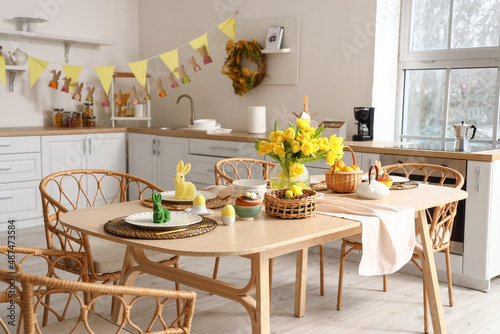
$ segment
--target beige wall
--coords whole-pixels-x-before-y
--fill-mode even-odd
[[[70,52],[70,65],[91,66],[82,70],[81,79],[85,85],[97,85],[96,92],[100,90],[99,81],[92,67],[122,64],[138,60],[138,0],[88,0],[84,1],[68,0],[30,0],[16,1],[0,0],[2,19],[0,25],[0,30],[15,30],[15,22],[7,20],[16,17],[45,17],[49,21],[38,26],[38,32],[46,34],[69,36],[110,41],[115,45],[98,47],[79,45],[72,45]],[[46,70],[32,88],[30,88],[28,71],[16,74],[15,93],[9,93],[8,88],[0,84],[0,110],[1,116],[0,127],[11,127],[52,125],[52,107],[61,106],[68,110],[76,110],[81,104],[72,100],[70,95],[47,87],[52,75]],[[4,53],[19,48],[33,57],[57,64],[64,64],[63,42],[51,42],[6,38],[0,35],[0,43]],[[109,119],[109,113],[97,107],[98,117],[102,123]],[[96,93],[95,99],[99,99]]]

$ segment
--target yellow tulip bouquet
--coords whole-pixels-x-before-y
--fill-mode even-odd
[[[326,163],[330,165],[334,164],[336,159],[342,158],[343,154],[343,138],[332,135],[330,138],[320,137],[325,127],[321,126],[316,129],[310,126],[308,119],[296,118],[296,124],[289,123],[289,128],[283,131],[277,129],[276,123],[273,131],[269,136],[269,141],[255,141],[255,147],[260,155],[267,155],[276,161],[281,165],[282,171],[279,179],[289,180],[288,184],[283,184],[280,186],[274,187],[271,180],[271,187],[279,189],[289,186],[305,172],[304,164],[310,162],[317,161],[326,158]],[[307,183],[305,187],[302,188],[309,188]]]

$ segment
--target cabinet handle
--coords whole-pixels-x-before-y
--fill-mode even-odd
[[[240,149],[238,148],[227,148],[221,147],[211,146],[208,148],[213,149],[221,149],[225,150],[240,151]]]
[[[157,152],[157,156],[160,156],[160,140],[159,141],[158,139],[156,148]]]
[[[477,167],[476,170],[476,186],[475,184],[476,192],[477,192],[479,193],[480,186],[479,188],[480,180],[480,167]]]
[[[153,156],[156,155],[156,139],[153,139],[152,146],[152,152]]]
[[[12,167],[8,166],[4,167],[0,167],[0,171],[7,171],[12,169]]]
[[[92,153],[92,143],[91,138],[88,138],[88,147],[89,155],[93,154]]]
[[[84,138],[82,142],[82,147],[83,155],[86,155],[87,148],[86,145],[86,141]]]
[[[6,195],[4,196],[0,196],[0,200],[3,200],[10,199],[14,196],[10,195]]]
[[[7,142],[3,142],[5,143],[0,143],[0,147],[10,147],[11,145],[11,143]]]

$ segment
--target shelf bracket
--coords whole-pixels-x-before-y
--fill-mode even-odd
[[[14,84],[16,73],[16,71],[9,71],[9,92],[14,92]]]
[[[68,62],[69,64],[69,53],[71,45],[75,43],[74,41],[69,41],[65,40],[64,43],[64,56],[66,65]]]

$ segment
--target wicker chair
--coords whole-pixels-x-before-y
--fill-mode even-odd
[[[121,268],[125,252],[125,246],[97,238],[92,237],[64,227],[59,221],[60,216],[71,210],[133,200],[139,200],[148,195],[153,191],[160,192],[165,191],[147,180],[126,173],[104,170],[83,169],[85,170],[71,170],[58,172],[45,177],[40,184],[47,248],[66,251],[83,252],[87,255],[89,282],[96,282],[100,281],[104,283],[117,282],[121,274]],[[151,260],[169,265],[177,266],[178,256],[167,254],[147,251],[146,254]],[[72,261],[60,261],[55,265],[61,269],[71,272],[78,273],[80,269]]]
[[[235,179],[250,178],[258,178],[269,181],[270,172],[276,163],[263,160],[247,158],[225,158],[215,163],[215,175],[216,185],[220,185],[223,186],[231,184]],[[320,244],[320,291],[321,295],[324,295],[324,245]],[[214,280],[217,276],[220,258],[216,258],[213,276]],[[270,287],[272,282],[272,275],[274,258],[271,258],[269,262],[270,272]]]
[[[11,308],[14,317],[7,319],[8,325],[0,317],[0,326],[7,334],[14,323],[17,328],[17,333],[21,333],[24,327],[24,333],[68,333],[77,327],[84,333],[132,333],[122,328],[127,325],[142,333],[152,333],[155,325],[154,333],[190,333],[196,293],[191,291],[175,291],[85,283],[87,271],[81,270],[76,281],[63,280],[59,275],[73,276],[56,268],[56,264],[62,259],[78,263],[80,268],[85,268],[87,257],[85,253],[71,252],[25,247],[10,247],[0,244],[0,253],[6,256],[9,261],[9,266],[14,262],[10,256],[15,252],[16,260],[10,270],[0,269],[0,284],[8,286],[0,294],[0,303],[18,304],[18,308]],[[116,298],[126,307],[120,325],[90,311],[108,295]],[[143,308],[146,301],[152,300],[157,310],[152,309],[149,315],[147,326],[138,326],[132,318],[135,309]],[[169,298],[184,306],[180,312],[176,312],[176,303],[167,307],[166,303]],[[50,317],[50,323],[39,325],[42,308],[44,315],[44,324],[46,320],[46,312]],[[52,297],[55,302],[49,308],[46,302]],[[166,320],[167,312],[171,316]],[[128,302],[130,295],[132,301]]]
[[[450,244],[455,215],[456,216],[458,201],[439,206],[426,210],[427,217],[429,222],[429,232],[431,237],[433,253],[445,250],[449,301],[449,305],[453,307],[452,281],[450,259]],[[457,171],[451,168],[437,165],[416,163],[399,164],[387,165],[382,167],[390,176],[391,174],[405,177],[418,182],[427,183],[440,186],[451,186],[460,189],[464,183],[464,177]],[[343,278],[343,274],[345,258],[354,250],[362,251],[361,234],[343,239],[341,250],[338,291],[337,309],[341,310],[341,301]],[[415,264],[421,272],[422,268],[418,261],[421,260],[423,250],[421,244],[417,242],[411,262]],[[428,306],[427,297],[424,284],[424,331],[428,334]],[[387,278],[385,274],[383,277],[383,290],[387,292]]]

